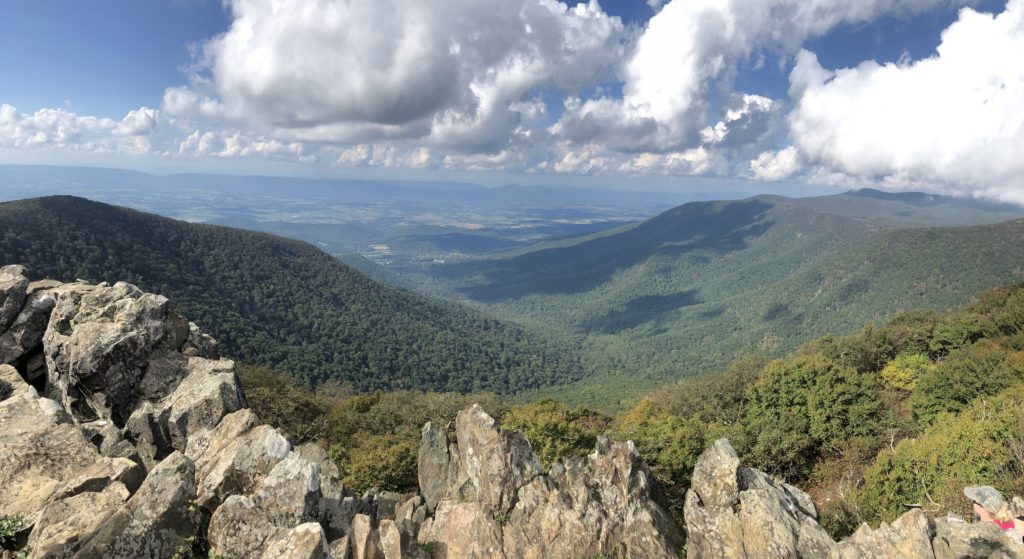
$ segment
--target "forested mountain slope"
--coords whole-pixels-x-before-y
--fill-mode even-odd
[[[552,345],[541,337],[453,304],[443,303],[376,282],[308,244],[260,233],[179,221],[68,196],[55,196],[0,204],[0,262],[25,264],[33,277],[65,280],[126,281],[171,298],[178,310],[220,340],[229,356],[286,370],[314,384],[333,379],[351,384],[358,389],[409,388],[457,391],[486,390],[504,393],[580,378],[582,371],[572,352]]]
[[[881,320],[903,309],[920,308],[943,310],[965,303],[975,292],[1024,278],[1024,221],[993,222],[1021,215],[1018,208],[923,195],[895,195],[863,190],[838,196],[799,199],[765,196],[734,202],[700,202],[683,205],[630,228],[503,258],[434,267],[432,278],[458,296],[487,306],[502,316],[549,324],[587,336],[589,366],[600,374],[588,382],[586,398],[559,391],[562,396],[596,404],[636,387],[714,370],[741,354],[757,352],[778,356],[806,341],[830,332],[846,333],[869,321]],[[945,223],[956,227],[932,227],[928,224]]]

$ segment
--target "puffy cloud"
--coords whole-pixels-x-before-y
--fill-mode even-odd
[[[562,129],[569,139],[600,142],[612,149],[622,149],[625,142],[633,151],[673,151],[693,145],[700,139],[699,131],[708,126],[710,93],[718,87],[730,91],[738,63],[760,50],[771,50],[785,54],[795,52],[807,38],[819,36],[840,24],[870,21],[882,15],[913,13],[947,3],[951,0],[865,0],[854,2],[843,0],[671,0],[652,18],[622,67],[623,98],[596,98],[568,107]]]
[[[215,157],[219,158],[252,157],[282,159],[304,162],[314,162],[318,158],[301,142],[287,142],[272,138],[252,137],[237,130],[227,130],[205,131],[195,130],[177,144],[176,155]]]
[[[775,152],[768,151],[763,152],[755,159],[750,162],[750,169],[756,179],[767,181],[777,181],[790,178],[802,168],[798,151],[795,147],[791,146]]]
[[[157,129],[158,110],[144,107],[131,111],[121,120],[79,115],[68,110],[44,108],[30,114],[19,113],[12,105],[4,104],[0,106],[0,146],[23,149],[57,149],[88,152],[120,153],[130,155],[141,155],[150,152],[150,143],[146,137]]]
[[[556,0],[311,0],[298,6],[288,0],[231,0],[233,21],[228,31],[203,45],[203,64],[209,75],[197,75],[189,87],[170,88],[165,94],[164,109],[172,114],[211,116],[262,127],[278,137],[294,140],[348,143],[417,138],[436,145],[499,152],[524,115],[521,104],[537,88],[578,89],[603,79],[620,55],[619,39],[625,28],[619,20],[604,13],[596,0],[570,7]]]
[[[826,72],[811,53],[802,52],[791,76],[791,94],[797,102],[789,120],[794,143],[810,162],[824,166],[824,170],[901,187],[925,185],[928,189],[1024,202],[1024,4],[1024,0],[1010,0],[1000,15],[983,14],[965,7],[957,20],[944,31],[936,55],[919,61],[880,65],[870,61],[853,68]]]

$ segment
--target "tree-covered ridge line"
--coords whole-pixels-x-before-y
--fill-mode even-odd
[[[73,197],[50,197],[0,204],[0,261],[25,264],[34,277],[64,280],[125,281],[170,298],[177,309],[219,340],[227,356],[288,371],[312,385],[334,380],[361,390],[414,388],[464,392],[483,390],[505,393],[581,378],[583,372],[572,350],[547,338],[455,304],[425,298],[403,289],[382,285],[306,243],[255,232],[179,221]]]
[[[500,317],[550,326],[585,336],[585,362],[594,375],[573,386],[548,387],[530,395],[558,397],[609,409],[652,386],[718,370],[739,356],[756,352],[778,357],[828,332],[848,334],[865,323],[882,321],[905,309],[947,310],[966,303],[976,293],[1010,282],[1024,280],[1024,220],[982,223],[1016,215],[1004,206],[989,210],[968,205],[965,216],[954,215],[961,208],[922,196],[882,196],[852,193],[803,200],[766,196],[735,202],[699,202],[684,205],[628,229],[500,259],[434,267],[434,280]],[[956,223],[947,227],[935,227],[934,223]]]

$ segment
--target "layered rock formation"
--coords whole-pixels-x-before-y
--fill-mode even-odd
[[[891,524],[882,524],[875,530],[864,524],[852,537],[836,543],[817,524],[817,512],[809,496],[796,488],[776,481],[758,470],[741,467],[736,452],[726,439],[718,440],[702,454],[695,468],[691,489],[687,492],[684,513],[688,538],[687,559],[753,559],[757,558],[836,559],[876,558],[881,559],[1024,559],[1024,547],[1011,532],[1004,532],[993,523],[969,523],[957,517],[931,519],[918,509],[911,510]]]
[[[396,559],[406,557],[676,557],[683,537],[662,503],[656,483],[631,443],[618,444],[602,439],[590,457],[566,460],[544,475],[528,441],[518,433],[502,432],[478,406],[459,413],[450,443],[446,427],[424,426],[420,463],[421,492],[409,495],[373,491],[359,498],[342,488],[337,468],[316,444],[294,448],[280,432],[262,423],[247,406],[231,361],[219,358],[215,342],[173,311],[166,298],[143,292],[129,284],[30,282],[19,265],[0,267],[0,517],[22,519],[15,542],[19,552],[30,558],[186,558],[191,557]]]

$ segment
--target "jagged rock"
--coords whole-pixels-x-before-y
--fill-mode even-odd
[[[180,452],[175,452],[157,465],[150,473],[143,484],[122,509],[109,518],[87,542],[76,557],[83,559],[101,559],[163,558],[172,556],[186,545],[189,538],[194,536],[200,524],[200,516],[192,504],[196,495],[195,472],[193,463]]]
[[[351,546],[353,559],[383,559],[383,552],[380,547],[379,537],[377,531],[372,528],[372,523],[370,517],[364,514],[357,514],[353,519],[351,527]]]
[[[0,365],[0,382],[12,387],[8,396],[0,404],[0,488],[0,509],[5,515],[22,514],[26,516],[26,525],[34,525],[45,506],[54,501],[87,492],[101,492],[108,484],[119,483],[136,488],[142,476],[138,466],[129,460],[101,456],[96,448],[74,424],[70,416],[54,401],[39,397],[35,389],[25,383],[15,369],[7,365]]]
[[[16,316],[0,336],[0,362],[8,364],[16,363],[32,350],[41,344],[52,310],[55,305],[55,297],[51,291],[36,291],[27,297],[25,303]],[[34,363],[31,368],[34,374],[30,376],[29,380],[36,376],[35,372],[42,368],[45,372],[45,358],[41,367],[38,363]]]
[[[549,476],[538,478],[520,490],[518,503],[503,524],[503,542],[506,555],[513,557],[544,557],[607,556],[667,558],[676,556],[682,537],[672,518],[658,502],[660,496],[651,476],[632,443],[615,444],[601,436],[593,453],[586,458],[569,458],[553,466]]]
[[[264,514],[256,506],[252,499],[243,495],[232,495],[225,500],[212,516],[209,524],[207,536],[213,553],[225,559],[236,559],[259,558],[266,542],[272,539],[280,533],[280,528],[272,525]]]
[[[38,392],[24,381],[24,380],[15,368],[9,365],[4,364],[0,364],[0,402],[12,398],[25,398],[27,394],[29,397],[34,398],[38,397]]]
[[[328,538],[338,538],[348,529],[355,514],[359,512],[357,500],[346,495],[340,479],[340,473],[337,466],[329,457],[326,451],[320,446],[314,443],[306,443],[296,448],[295,452],[303,458],[317,465],[320,470],[319,480],[321,495],[318,515],[326,531]]]
[[[88,491],[74,494],[62,499],[53,500],[43,508],[28,541],[29,557],[53,559],[72,556],[81,544],[83,538],[92,534],[120,509],[129,498],[129,491],[123,484],[114,482],[107,485],[100,491]]]
[[[415,495],[407,500],[395,510],[395,522],[400,531],[407,535],[409,539],[415,541],[417,538],[420,527],[426,519],[427,513],[427,508],[424,499],[421,495]]]
[[[287,536],[284,533],[298,525],[313,521],[319,521],[320,502],[319,467],[292,451],[287,457],[276,464],[262,481],[252,497],[237,495],[229,496],[211,517],[208,535],[212,547],[226,559],[259,558],[265,544]]]
[[[434,510],[438,502],[446,496],[449,486],[453,480],[452,463],[449,451],[449,442],[445,430],[434,426],[429,422],[423,426],[418,458],[418,477],[420,490],[430,511]]]
[[[141,380],[138,391],[145,396],[161,398],[154,401],[145,401],[130,415],[125,428],[126,435],[134,442],[144,462],[149,466],[175,450],[185,452],[189,451],[189,438],[196,437],[205,440],[202,434],[212,430],[225,415],[242,408],[245,404],[233,367],[233,362],[227,360],[213,361],[198,357],[179,356],[175,357],[164,356],[150,364]],[[173,386],[164,386],[158,381],[147,381],[155,369],[165,379],[181,378]],[[202,452],[194,442],[191,453]],[[172,388],[174,392],[159,396]]]
[[[26,298],[29,281],[25,275],[25,267],[18,265],[7,265],[0,268],[0,332],[6,331],[22,308]]]
[[[262,559],[330,559],[331,555],[323,529],[317,522],[310,522],[295,527],[287,532],[280,538],[270,543],[262,554]]]
[[[434,557],[441,559],[469,558],[477,559],[505,559],[501,527],[495,518],[476,502],[463,503],[444,499],[438,504],[433,521],[421,528],[419,542],[434,548]]]
[[[251,410],[246,409],[225,416],[210,437],[205,451],[196,460],[197,476],[199,483],[197,503],[205,508],[214,509],[231,494],[251,494],[276,464],[288,455],[290,446],[286,439],[276,430],[266,425],[258,425],[258,420]]]
[[[125,439],[120,430],[109,420],[97,420],[92,422],[85,423],[78,425],[85,435],[97,448],[102,455],[110,457],[138,458],[135,446]]]
[[[408,540],[405,536],[398,528],[393,520],[387,519],[381,521],[378,528],[380,547],[385,559],[402,559],[403,555],[403,550],[408,547]]]
[[[456,422],[457,444],[446,448],[451,461],[447,470],[438,458],[444,455],[444,438],[431,428],[424,428],[421,461],[434,471],[444,472],[456,468],[458,472],[436,506],[434,518],[423,520],[416,537],[421,544],[432,546],[436,557],[484,558],[488,557],[557,558],[607,556],[667,558],[676,557],[682,538],[672,519],[660,503],[660,490],[632,443],[614,444],[602,437],[589,457],[568,459],[553,467],[549,476],[541,476],[538,460],[521,434],[499,431],[483,410],[476,406],[460,413]]]
[[[184,355],[202,357],[213,360],[221,359],[219,345],[215,339],[200,330],[198,326],[192,322],[188,322],[189,334],[187,339],[181,350]]]
[[[934,520],[934,537],[932,543],[935,559],[1024,559],[1024,546],[1012,538],[1009,532],[1005,532],[993,523],[968,523],[957,517],[948,517]]]
[[[375,488],[369,490],[363,495],[358,512],[368,515],[374,524],[385,519],[395,520],[399,506],[410,499],[413,495],[379,490]]]
[[[691,489],[695,491],[705,507],[733,507],[739,502],[739,479],[737,473],[740,467],[739,458],[727,439],[718,439],[710,448],[706,449],[696,464],[691,477]]]
[[[900,557],[931,559],[935,557],[932,546],[932,527],[927,517],[917,508],[905,514],[890,525],[882,523],[877,530],[872,530],[867,525],[863,525],[849,538],[837,544],[829,555],[829,559],[857,559],[865,557],[877,557],[881,558]]]
[[[330,542],[329,549],[332,559],[351,559],[351,548],[349,535]]]
[[[79,420],[110,419],[122,426],[139,403],[138,387],[153,352],[160,349],[177,350],[188,337],[188,323],[172,312],[166,297],[143,292],[133,285],[120,282],[111,287],[77,284],[55,288],[56,302],[43,341],[49,375],[47,392]]]
[[[318,519],[319,511],[320,492],[319,477],[320,471],[318,466],[293,452],[283,460],[277,463],[261,484],[254,500],[275,524],[283,526],[293,526],[309,521]]]
[[[419,457],[420,495],[370,491],[360,499],[344,491],[338,470],[321,447],[309,444],[293,449],[284,436],[247,410],[231,361],[218,360],[215,341],[172,312],[166,300],[126,284],[26,283],[22,268],[0,268],[0,319],[10,320],[0,339],[0,356],[17,366],[0,365],[0,512],[27,516],[21,537],[29,557],[123,558],[188,556],[192,542],[207,540],[213,552],[228,559],[287,559],[564,558],[617,557],[666,559],[677,556],[682,535],[668,513],[659,487],[632,444],[600,438],[592,455],[562,460],[544,476],[531,446],[521,434],[501,431],[478,405],[462,411],[456,420],[454,443],[443,428],[424,426]],[[969,524],[952,518],[930,521],[918,510],[873,530],[865,525],[846,541],[835,544],[817,523],[817,509],[808,495],[757,470],[742,467],[729,442],[721,439],[708,449],[697,463],[685,505],[690,557],[896,558],[925,559],[976,557],[1024,559],[1024,547],[992,524]],[[212,512],[207,531],[202,533],[203,516]]]
[[[691,487],[686,494],[684,509],[688,538],[687,557],[692,559],[717,558],[760,558],[765,557],[810,558],[825,557],[836,544],[816,522],[816,511],[809,497],[794,487],[778,482],[758,471],[742,468],[735,450],[727,440],[719,439],[702,454],[695,466]]]
[[[448,497],[457,495],[462,498],[475,498],[488,513],[505,514],[514,506],[517,491],[541,473],[540,464],[528,440],[520,432],[507,432],[496,429],[494,420],[477,404],[468,409],[460,411],[456,420],[456,437],[459,451],[457,464],[458,476],[453,487],[449,488]]]

